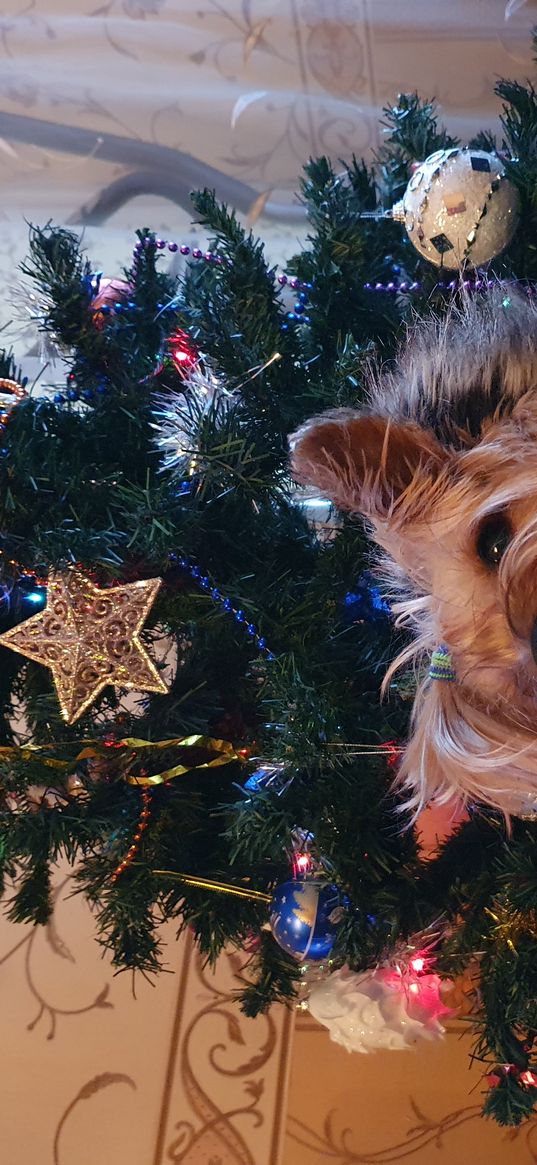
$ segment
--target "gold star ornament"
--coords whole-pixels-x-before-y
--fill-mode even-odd
[[[141,691],[166,693],[168,689],[139,639],[139,635],[160,588],[161,580],[157,578],[101,589],[76,568],[62,573],[50,573],[45,609],[0,636],[0,643],[29,659],[39,662],[51,670],[63,717],[70,724],[74,723],[91,705],[106,686],[111,685]]]

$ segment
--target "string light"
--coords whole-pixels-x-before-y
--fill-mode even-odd
[[[8,405],[4,404],[0,406],[0,432],[4,429],[16,405],[24,398],[28,396],[26,389],[27,379],[20,383],[12,378],[0,378],[0,395],[7,395],[14,398]]]
[[[28,592],[24,594],[24,600],[35,605],[43,605],[46,600],[46,591],[44,587],[39,590],[33,591]]]
[[[39,572],[29,567],[24,566],[15,559],[8,556],[6,552],[0,548],[0,557],[4,559],[7,564],[13,571],[17,571],[20,575],[19,581],[25,577],[34,581],[36,587],[46,588],[48,580]]]
[[[295,878],[303,875],[306,873],[312,872],[314,865],[313,861],[310,855],[306,853],[298,853],[293,860],[293,873]]]
[[[188,332],[183,329],[177,329],[168,339],[167,344],[169,348],[171,360],[177,370],[181,373],[187,373],[198,365],[199,361],[199,353],[196,348],[191,339]]]
[[[498,1088],[507,1077],[510,1077],[520,1085],[527,1087],[537,1088],[537,1074],[529,1069],[521,1070],[514,1063],[506,1063],[496,1066],[494,1071],[486,1075],[486,1079],[489,1086],[492,1090]]]

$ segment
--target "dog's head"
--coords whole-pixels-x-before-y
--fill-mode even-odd
[[[421,349],[420,382],[421,400],[416,395],[416,359],[413,355],[414,381],[404,384],[405,367],[374,390],[371,408],[363,412],[342,411],[322,416],[306,424],[292,439],[292,464],[297,479],[319,488],[341,508],[364,516],[370,524],[374,540],[384,552],[383,565],[399,597],[394,609],[414,633],[414,644],[405,659],[431,652],[442,643],[452,652],[456,683],[425,683],[417,695],[413,734],[402,766],[403,779],[414,789],[414,804],[420,808],[429,796],[477,796],[507,811],[520,812],[537,804],[537,353],[537,317],[532,308],[514,306],[519,347],[513,340],[506,359],[507,337],[498,337],[496,367],[490,371],[491,350],[480,351],[480,331],[497,309],[497,300],[483,309],[467,308],[463,318],[426,328],[429,346]],[[466,353],[467,385],[454,384],[452,366],[446,365],[442,390],[440,364],[451,355],[459,376],[464,375],[464,352],[460,352],[461,332],[468,342],[468,317],[474,313],[474,348]],[[473,386],[487,402],[473,431],[463,425],[464,391]],[[442,402],[444,439],[438,417],[429,424],[434,395]],[[431,374],[429,402],[425,367],[428,361]],[[477,378],[480,355],[484,363],[481,383]]]

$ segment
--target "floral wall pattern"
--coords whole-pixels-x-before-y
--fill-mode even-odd
[[[209,1165],[277,1165],[283,1131],[287,1077],[291,1061],[293,1013],[280,1007],[254,1023],[243,1018],[233,1000],[233,991],[244,960],[235,952],[223,956],[215,974],[203,967],[187,936],[178,943],[171,927],[167,945],[168,971],[154,985],[114,974],[94,942],[91,916],[79,898],[70,896],[70,878],[64,875],[57,885],[55,915],[45,929],[15,927],[3,921],[0,926],[0,970],[4,1077],[3,1102],[0,1108],[0,1140],[4,1165],[33,1161],[46,1165]]]
[[[326,1040],[326,1033],[303,1014],[297,1015],[293,1061],[288,1099],[287,1130],[282,1165],[323,1165],[328,1160],[334,1165],[394,1165],[399,1161],[416,1165],[505,1165],[533,1165],[537,1160],[537,1121],[530,1122],[517,1129],[502,1129],[481,1117],[482,1092],[486,1090],[482,1065],[469,1066],[470,1043],[463,1020],[452,1021],[445,1041],[402,1052],[378,1052],[372,1055],[351,1054]]]
[[[134,226],[144,222],[174,238],[189,231],[189,190],[208,183],[244,214],[262,215],[259,225],[277,256],[293,249],[304,227],[301,210],[294,197],[302,165],[309,155],[325,152],[336,158],[375,151],[381,138],[380,111],[401,90],[418,88],[425,96],[437,95],[452,129],[464,138],[480,127],[495,125],[499,109],[491,89],[498,74],[523,77],[532,70],[530,33],[536,10],[534,0],[520,6],[506,23],[504,0],[453,0],[449,5],[412,0],[398,6],[387,0],[197,0],[65,0],[8,0],[0,15],[0,165],[2,192],[0,216],[0,270],[8,292],[26,245],[26,220],[42,222],[50,219],[83,228],[97,263],[111,271],[126,261]],[[11,318],[3,303],[2,320]]]

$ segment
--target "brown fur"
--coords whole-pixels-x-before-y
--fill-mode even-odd
[[[419,325],[393,370],[371,381],[368,408],[331,413],[308,422],[291,440],[293,472],[299,481],[316,486],[342,508],[365,515],[382,554],[382,565],[399,623],[412,629],[413,643],[391,667],[385,683],[400,664],[419,663],[442,642],[451,649],[457,682],[425,681],[420,685],[415,703],[411,736],[402,761],[400,777],[409,791],[409,803],[418,811],[430,799],[481,799],[508,813],[531,813],[537,805],[537,670],[529,640],[537,616],[537,311],[528,300],[511,295],[508,305],[500,288],[486,298],[467,302],[460,311],[452,310],[444,320]],[[477,557],[476,538],[483,519],[500,511],[509,515],[514,536],[498,570],[491,570]]]

